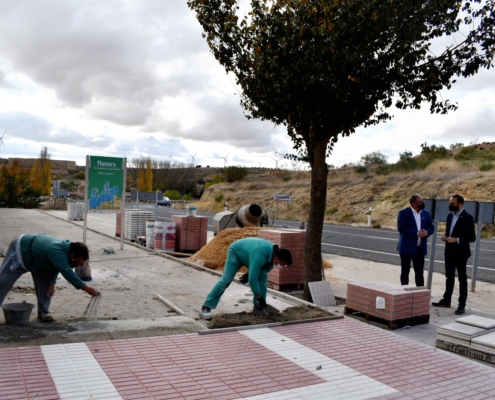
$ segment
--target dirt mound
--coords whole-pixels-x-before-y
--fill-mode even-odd
[[[284,310],[279,314],[269,314],[262,316],[251,313],[245,312],[230,314],[222,314],[216,315],[208,325],[208,328],[213,329],[255,325],[282,322],[304,320],[334,316],[333,314],[322,309],[310,306],[298,306],[296,307],[291,307]]]
[[[187,260],[210,269],[219,270],[223,270],[227,255],[228,247],[237,240],[249,237],[258,237],[258,231],[261,229],[269,229],[271,228],[250,227],[246,228],[231,228],[223,230],[200,250]],[[333,267],[328,261],[323,260],[324,267],[325,269]],[[245,272],[243,267],[239,272]]]

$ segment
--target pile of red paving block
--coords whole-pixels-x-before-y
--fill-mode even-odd
[[[346,307],[353,310],[384,319],[388,321],[395,321],[415,317],[429,315],[431,293],[429,289],[419,289],[384,283],[348,283]],[[377,298],[384,299],[384,308],[377,308]]]
[[[176,243],[175,247],[177,251],[197,251],[203,247],[207,242],[208,217],[195,216],[173,215],[171,220],[176,223]]]
[[[306,231],[302,230],[288,230],[259,230],[258,236],[271,242],[277,244],[280,248],[284,248],[290,250],[292,257],[292,265],[284,268],[275,268],[269,272],[268,278],[269,282],[281,285],[288,284],[299,284],[304,282],[304,246]]]

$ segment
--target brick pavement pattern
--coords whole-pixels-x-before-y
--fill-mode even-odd
[[[487,399],[495,397],[495,369],[407,340],[392,333],[349,318],[334,320],[203,335],[193,334],[74,344],[6,349],[0,350],[0,400],[35,399],[41,400],[56,399],[246,399],[252,400],[273,399],[283,400],[302,399]]]

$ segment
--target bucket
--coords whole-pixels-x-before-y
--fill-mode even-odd
[[[176,223],[174,222],[167,222],[165,226],[165,232],[164,249],[168,251],[175,251],[176,235]]]
[[[186,210],[187,216],[196,216],[197,210],[197,206],[188,206]]]
[[[163,221],[155,221],[154,234],[154,249],[157,250],[163,250],[163,245],[165,229],[165,224],[167,224]]]
[[[153,220],[148,220],[150,221],[146,221],[146,247],[149,248],[154,248],[154,237],[155,225],[155,221]]]
[[[5,319],[7,325],[23,325],[28,324],[32,310],[35,308],[35,305],[24,301],[25,302],[20,303],[3,304],[2,307],[4,314]]]

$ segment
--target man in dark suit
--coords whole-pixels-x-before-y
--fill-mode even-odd
[[[425,205],[421,196],[417,194],[411,196],[409,200],[411,206],[399,211],[397,224],[400,235],[399,239],[398,248],[401,260],[401,274],[400,279],[402,285],[409,285],[409,274],[412,262],[415,273],[415,282],[417,287],[424,286],[424,260],[427,253],[427,237],[433,234],[434,230],[431,217],[428,211],[424,210]]]
[[[464,314],[467,296],[468,288],[466,269],[467,260],[471,256],[470,243],[475,242],[476,237],[473,217],[463,209],[464,199],[462,196],[456,194],[450,198],[449,210],[453,212],[448,215],[446,225],[446,234],[440,239],[446,243],[445,250],[445,263],[446,289],[442,299],[436,303],[431,304],[436,307],[450,307],[452,295],[455,283],[455,272],[457,272],[460,287],[459,288],[460,293],[458,301],[458,307],[454,313],[460,315]]]

